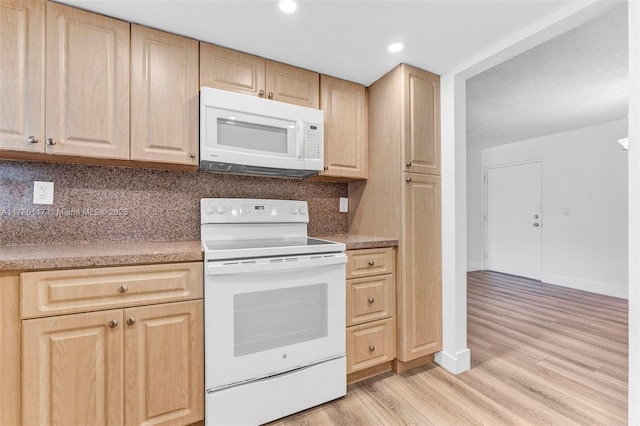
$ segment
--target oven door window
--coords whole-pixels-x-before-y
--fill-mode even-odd
[[[327,283],[297,287],[262,291],[234,295],[234,356],[237,357],[323,338],[327,337]]]

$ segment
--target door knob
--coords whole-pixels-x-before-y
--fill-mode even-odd
[[[533,226],[535,227],[539,227],[539,223],[534,223]]]

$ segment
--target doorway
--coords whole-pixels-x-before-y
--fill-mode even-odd
[[[542,192],[542,162],[532,162],[491,167],[485,170],[486,199],[485,224],[486,241],[485,254],[485,269],[537,280],[541,279]]]

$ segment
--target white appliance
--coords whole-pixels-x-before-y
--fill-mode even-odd
[[[346,395],[345,318],[345,244],[307,237],[308,207],[305,201],[207,198],[201,200],[201,235],[205,260],[205,287],[204,294],[205,316],[205,387],[206,394],[205,421],[207,425],[241,425],[265,423]]]
[[[200,170],[205,171],[301,178],[316,175],[323,167],[323,112],[319,110],[217,89],[202,87],[200,95]]]

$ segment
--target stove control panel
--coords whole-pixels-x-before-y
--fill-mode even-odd
[[[295,222],[308,223],[309,219],[308,212],[308,205],[306,201],[283,200],[249,199],[204,198],[201,201],[201,223],[280,223]]]

